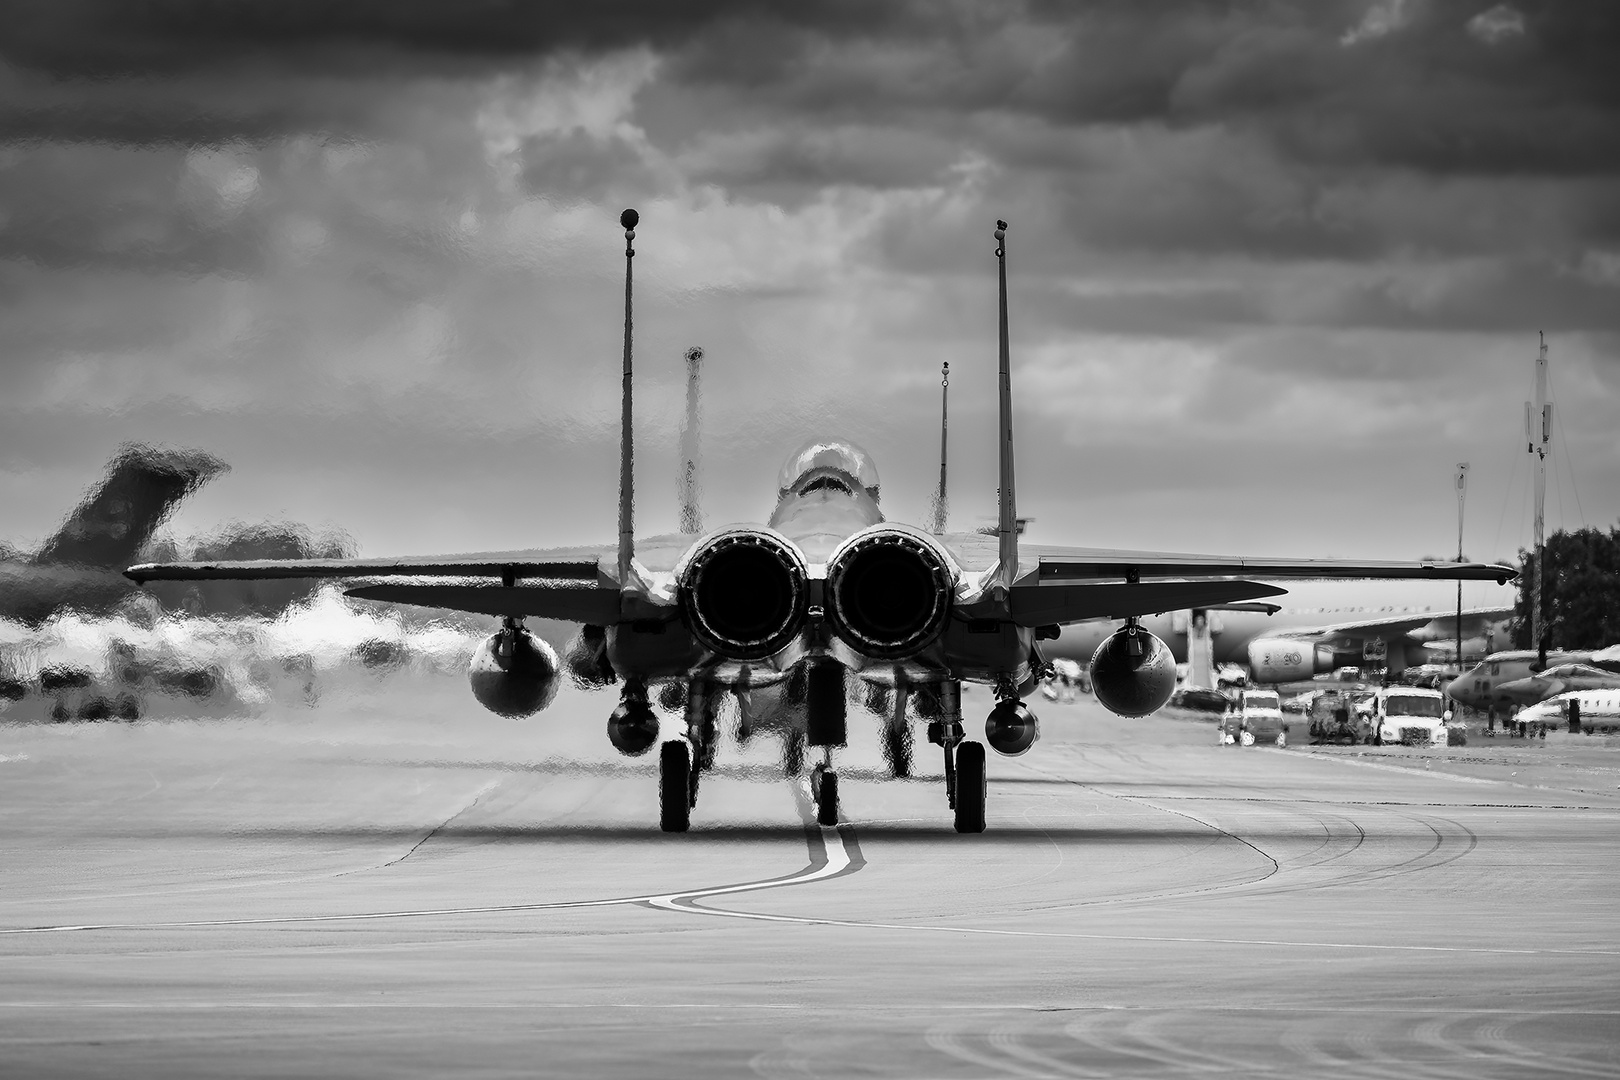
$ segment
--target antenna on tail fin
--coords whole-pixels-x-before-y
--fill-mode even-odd
[[[625,209],[620,220],[625,232],[626,247],[625,304],[622,391],[619,538],[617,565],[619,585],[622,590],[629,584],[634,553],[633,526],[633,409],[632,386],[632,262],[635,253],[632,245],[639,216],[635,209]]]
[[[702,532],[702,517],[699,505],[698,459],[699,445],[699,365],[704,355],[702,347],[694,346],[686,351],[687,372],[686,421],[681,433],[681,470],[679,490],[680,510],[680,531],[693,535]]]
[[[933,531],[935,535],[943,535],[945,531],[948,511],[947,490],[947,438],[949,363],[942,363],[942,386],[940,472],[938,489],[934,501],[934,516]]]
[[[1017,520],[1014,479],[1013,433],[1005,246],[1006,222],[998,219],[995,234],[998,244],[996,251],[999,267],[999,444],[999,584],[1009,590],[1018,574]]]

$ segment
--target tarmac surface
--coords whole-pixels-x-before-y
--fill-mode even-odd
[[[1113,719],[1090,699],[1064,706],[1037,699],[1044,739],[1024,758],[992,758],[987,833],[953,833],[934,746],[918,746],[918,780],[885,779],[873,721],[851,709],[852,746],[838,755],[844,826],[819,828],[801,782],[780,779],[777,739],[725,740],[686,836],[657,831],[656,756],[618,758],[604,736],[611,697],[565,691],[548,715],[517,724],[482,714],[459,679],[358,675],[346,693],[330,690],[311,708],[280,706],[255,719],[119,724],[0,724],[0,1077],[351,1076],[1175,1077],[1180,1076],[1507,1077],[1620,1075],[1620,740],[1567,737],[1451,749],[1218,748],[1208,722]],[[963,700],[969,718],[989,708],[982,690]]]

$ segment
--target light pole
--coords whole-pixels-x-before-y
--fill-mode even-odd
[[[1469,462],[1458,463],[1455,483],[1458,509],[1458,536],[1457,561],[1460,565],[1464,560],[1463,541],[1464,510]],[[1460,577],[1457,583],[1456,620],[1456,660],[1459,677],[1463,669],[1462,584]]]

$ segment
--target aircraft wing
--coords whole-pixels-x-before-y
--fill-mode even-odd
[[[1437,561],[1416,562],[1254,557],[1072,547],[1019,543],[1020,583],[1029,577],[1044,584],[1054,582],[1180,580],[1228,578],[1271,580],[1304,579],[1396,579],[1489,580],[1504,584],[1518,577],[1518,569],[1504,564]],[[997,538],[975,534],[949,534],[941,538],[965,569],[986,570],[997,559]]]
[[[616,622],[621,616],[621,591],[616,576],[616,548],[601,546],[389,558],[214,561],[141,564],[126,569],[125,576],[138,583],[162,581],[413,578],[417,581],[370,584],[346,590],[348,594],[361,598],[498,615],[529,616],[595,624]],[[670,572],[695,538],[681,533],[638,541],[637,565],[653,572]],[[438,582],[419,579],[452,579]]]
[[[1007,599],[1015,621],[1022,625],[1065,624],[1096,618],[1118,618],[1198,607],[1212,607],[1284,594],[1285,590],[1253,579],[1427,578],[1509,581],[1518,575],[1514,568],[1500,564],[1263,558],[1019,544],[1019,574]],[[982,572],[995,565],[998,555],[996,538],[975,534],[950,534],[941,539],[965,569]]]
[[[384,577],[438,577],[562,581],[612,582],[617,549],[611,546],[572,547],[391,558],[260,560],[152,563],[130,566],[123,574],[138,583],[161,581],[308,579],[350,579]],[[636,562],[651,571],[670,571],[696,537],[684,534],[672,534],[637,540]]]
[[[599,550],[580,548],[543,551],[517,551],[417,557],[362,559],[238,560],[141,564],[127,568],[125,576],[141,584],[152,581],[247,580],[362,578],[387,576],[488,578],[501,579],[508,575],[518,579],[596,581],[602,570]]]
[[[1284,588],[1252,581],[1216,579],[1195,581],[1158,581],[1133,583],[1099,582],[1032,584],[1019,583],[1012,588],[1009,599],[1013,621],[1022,626],[1058,625],[1100,618],[1114,619],[1188,608],[1218,607],[1243,600],[1285,594]]]
[[[1030,563],[1025,565],[1020,548],[1020,569],[1033,569],[1041,582],[1122,579],[1226,578],[1239,577],[1269,580],[1306,579],[1396,579],[1491,580],[1503,585],[1517,577],[1517,569],[1503,564],[1426,561],[1418,562],[1264,558],[1050,547],[1032,547]]]

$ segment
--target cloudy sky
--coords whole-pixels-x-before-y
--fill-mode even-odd
[[[233,518],[343,527],[370,556],[612,540],[614,527],[624,206],[637,206],[638,484],[643,531],[672,528],[686,347],[704,346],[705,507],[710,523],[764,517],[780,459],[804,436],[840,432],[875,453],[892,517],[921,520],[936,473],[939,369],[950,362],[953,523],[988,522],[994,504],[995,218],[1008,218],[1020,505],[1041,541],[1256,553],[1407,558],[1455,550],[1454,463],[1472,461],[1466,549],[1473,558],[1510,556],[1530,535],[1522,419],[1540,330],[1547,332],[1559,418],[1550,526],[1615,525],[1620,503],[1620,8],[1608,3],[1465,0],[1280,2],[596,3],[43,0],[9,4],[0,68],[0,540],[37,543],[126,439],[202,447],[232,463],[175,521],[182,536]]]

